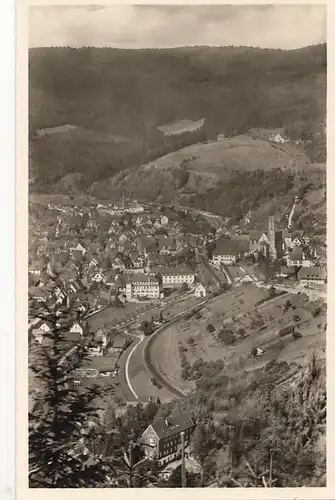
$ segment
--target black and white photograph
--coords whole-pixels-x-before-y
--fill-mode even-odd
[[[28,10],[28,189],[28,423],[28,488],[327,488],[327,401],[326,378],[327,298],[327,38],[325,5],[254,4],[242,5],[31,5]]]

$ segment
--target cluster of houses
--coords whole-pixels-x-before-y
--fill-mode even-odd
[[[186,260],[192,258],[193,253],[194,237],[183,233],[180,229],[178,222],[161,213],[128,213],[124,219],[109,213],[110,207],[103,205],[94,211],[88,213],[85,207],[62,206],[56,208],[63,211],[61,217],[57,214],[53,224],[54,234],[51,236],[35,228],[35,236],[31,238],[29,270],[29,296],[40,302],[48,302],[48,285],[52,277],[57,273],[70,297],[75,299],[78,309],[94,310],[107,304],[120,294],[128,300],[140,298],[161,299],[164,288],[181,286],[185,282],[190,285],[195,281],[195,273],[184,269]],[[97,224],[97,218],[102,218],[102,224]],[[57,210],[50,206],[50,212]]]
[[[234,265],[244,256],[252,255],[257,262],[263,257],[275,261],[279,259],[285,261],[285,266],[282,266],[280,276],[284,277],[293,276],[298,268],[297,276],[298,280],[305,284],[312,283],[319,283],[323,284],[327,281],[326,264],[326,250],[322,247],[310,244],[310,240],[307,234],[301,230],[292,231],[284,230],[276,230],[273,216],[269,218],[269,222],[267,230],[255,230],[250,232],[246,237],[238,236],[234,239],[225,238],[221,238],[215,241],[214,247],[211,251],[209,257],[210,263],[215,266],[226,265]]]
[[[90,330],[86,321],[82,322],[74,321],[69,330],[63,332],[58,343],[60,350],[63,344],[64,353],[63,363],[69,363],[76,367],[78,360],[78,351],[79,347],[84,347],[86,354],[83,365],[75,370],[75,380],[78,384],[82,380],[88,378],[95,378],[116,375],[118,370],[118,360],[123,351],[129,346],[129,339],[113,330],[109,330],[104,327],[94,330]],[[46,345],[49,341],[48,335],[54,327],[46,320],[34,318],[29,322],[28,329],[29,345]]]
[[[204,297],[207,293],[205,287],[196,281],[194,266],[190,266],[187,260],[193,257],[194,237],[181,231],[178,222],[173,219],[173,214],[130,212],[123,218],[111,213],[117,207],[101,205],[94,211],[85,206],[50,206],[40,218],[30,217],[29,282],[28,294],[29,300],[29,318],[28,335],[30,344],[39,345],[46,342],[53,325],[36,317],[35,311],[42,306],[50,308],[57,306],[76,310],[78,317],[86,317],[111,303],[120,307],[130,301],[158,301],[164,298],[166,289],[192,289],[197,297]],[[78,319],[65,334],[66,350],[85,343],[89,357],[94,360],[92,366],[82,368],[80,378],[97,377],[112,373],[117,365],[117,358],[125,347],[125,337],[113,338],[102,330],[91,332]],[[103,217],[101,226],[96,224],[99,217]],[[104,372],[100,365],[106,365]]]

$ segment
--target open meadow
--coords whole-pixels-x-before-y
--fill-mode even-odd
[[[310,302],[304,294],[296,295],[284,293],[268,300],[268,291],[250,284],[241,286],[212,300],[201,310],[200,314],[189,319],[183,319],[169,327],[154,339],[151,351],[151,356],[156,367],[164,376],[182,390],[192,388],[195,382],[183,380],[179,349],[183,348],[187,361],[191,364],[201,358],[207,362],[222,359],[227,370],[236,370],[243,369],[249,371],[261,368],[270,361],[276,360],[303,366],[309,359],[309,354],[315,351],[320,359],[325,357],[326,323],[326,312],[323,303]],[[280,336],[279,331],[294,325],[295,337],[291,333]],[[256,348],[261,349],[259,356],[255,356],[253,352]]]

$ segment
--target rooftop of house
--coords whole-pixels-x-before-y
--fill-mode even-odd
[[[175,434],[179,433],[195,426],[194,422],[186,412],[181,412],[166,418],[158,418],[151,424],[159,439],[162,439]]]
[[[69,331],[64,333],[63,334],[63,339],[65,342],[74,343],[79,343],[81,339],[81,337],[80,332]]]
[[[174,275],[172,276],[183,275],[193,275],[194,271],[184,267],[170,267],[172,268],[166,267],[160,267],[158,266],[151,269],[152,273],[156,274],[160,274],[163,276]]]
[[[34,286],[30,286],[28,290],[28,294],[32,297],[46,298],[47,294],[45,290],[39,287]]]
[[[167,236],[161,235],[163,236],[159,236],[159,245],[162,246],[167,246],[175,244],[175,239],[171,236]]]
[[[303,267],[299,270],[298,275],[298,279],[312,279],[310,280],[316,279],[325,280],[327,277],[327,272],[325,268],[323,267]]]
[[[249,234],[249,240],[252,241],[258,241],[263,234],[267,234],[267,231],[255,230],[251,230]]]
[[[227,238],[223,238],[216,241],[216,245],[214,250],[213,251],[213,255],[234,255],[238,253],[242,249],[242,245],[238,242],[231,240]]]

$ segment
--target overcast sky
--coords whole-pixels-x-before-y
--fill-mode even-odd
[[[122,5],[124,6],[30,7],[29,34],[31,47],[46,46],[106,46],[122,48],[161,48],[188,45],[237,45],[286,49],[297,48],[326,41],[326,9],[322,6],[301,6],[268,5],[258,6],[172,6],[155,5],[149,6],[142,6]]]

